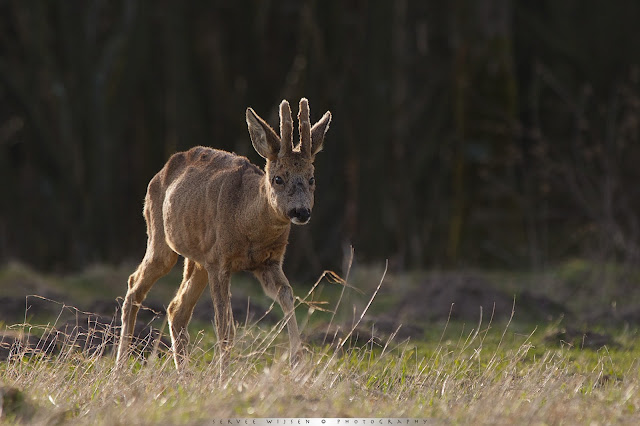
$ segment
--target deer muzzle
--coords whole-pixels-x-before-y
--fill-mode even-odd
[[[294,224],[301,225],[306,224],[310,220],[311,214],[311,210],[307,208],[294,208],[289,211],[288,215],[290,219]]]

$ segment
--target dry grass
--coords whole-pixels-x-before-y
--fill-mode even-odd
[[[177,373],[167,350],[157,340],[140,347],[126,369],[115,370],[111,344],[103,335],[118,332],[107,329],[92,336],[95,344],[89,346],[85,335],[53,333],[55,324],[39,327],[22,324],[5,328],[17,334],[29,332],[43,336],[37,350],[14,342],[9,360],[0,363],[0,398],[3,422],[98,424],[139,424],[208,423],[215,418],[242,417],[409,417],[430,418],[454,423],[501,424],[637,424],[640,420],[640,377],[637,339],[634,334],[624,351],[584,351],[570,347],[544,347],[534,342],[537,333],[520,335],[510,331],[510,323],[497,328],[489,321],[451,338],[451,328],[444,327],[441,338],[431,342],[398,341],[392,336],[382,342],[374,340],[361,344],[345,336],[332,344],[310,347],[306,358],[293,369],[282,355],[286,353],[287,343],[280,336],[284,320],[269,329],[259,323],[245,323],[239,330],[230,365],[223,366],[218,362],[211,329],[192,336],[192,359],[183,373]],[[354,316],[352,332],[366,313],[366,309]],[[44,345],[55,345],[54,353],[44,354]]]

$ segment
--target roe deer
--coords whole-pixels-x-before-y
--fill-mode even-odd
[[[215,310],[215,323],[221,356],[225,359],[235,334],[235,327],[231,308],[230,275],[241,270],[251,271],[259,280],[266,294],[279,303],[286,317],[290,346],[290,359],[293,363],[300,349],[300,338],[294,311],[294,298],[291,286],[283,272],[282,266],[291,224],[307,224],[314,202],[315,179],[313,161],[321,148],[332,117],[329,111],[311,128],[308,101],[302,98],[299,105],[299,125],[300,143],[293,147],[293,123],[289,104],[285,99],[280,105],[280,136],[249,107],[246,111],[246,121],[254,149],[267,160],[264,171],[245,158],[228,152],[204,147],[194,147],[188,151],[174,154],[149,183],[144,205],[144,214],[147,225],[148,241],[145,256],[135,272],[129,276],[127,293],[122,308],[122,326],[116,364],[120,365],[127,356],[138,310],[149,290],[158,279],[170,271],[180,255],[184,256],[184,275],[178,291],[167,310],[175,365],[179,369],[185,360],[189,336],[186,329],[197,301],[208,283]]]

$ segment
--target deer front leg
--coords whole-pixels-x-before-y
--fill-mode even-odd
[[[210,289],[212,299],[214,307],[215,321],[217,335],[221,358],[224,364],[228,361],[229,351],[235,336],[235,327],[231,305],[230,278],[230,272],[223,270],[217,270],[213,268],[208,268]]]
[[[290,360],[293,365],[299,360],[301,340],[295,315],[293,290],[283,272],[280,264],[270,267],[266,267],[253,272],[257,277],[267,295],[279,303],[287,320],[287,326],[290,343]]]

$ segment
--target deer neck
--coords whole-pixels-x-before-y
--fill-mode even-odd
[[[271,187],[266,175],[260,178],[255,197],[248,201],[243,215],[247,223],[245,229],[251,229],[258,233],[262,233],[270,235],[281,234],[289,231],[291,224],[290,220],[284,216],[275,209],[270,201]]]

